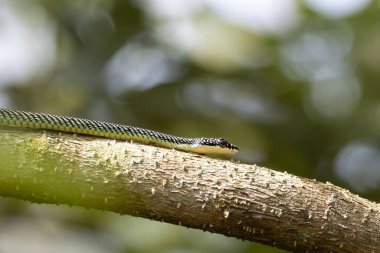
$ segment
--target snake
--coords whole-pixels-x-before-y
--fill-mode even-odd
[[[223,138],[207,138],[203,137],[197,138],[188,138],[180,137],[142,128],[113,123],[109,123],[100,121],[72,117],[52,115],[53,114],[38,113],[0,108],[0,126],[25,128],[56,131],[68,133],[80,134],[124,141],[134,141],[145,144],[158,146],[188,152],[205,155],[232,155],[239,151],[238,147],[232,144]]]

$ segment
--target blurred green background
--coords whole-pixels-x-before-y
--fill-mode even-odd
[[[242,149],[234,158],[245,163],[256,163],[270,168],[321,181],[330,181],[373,201],[380,201],[380,1],[362,0],[282,0],[204,0],[143,0],[137,1],[107,0],[50,1],[46,0],[0,0],[0,107],[81,117],[133,125],[186,137],[224,137]],[[270,247],[158,222],[73,207],[44,205],[36,205],[12,199],[0,199],[0,252],[190,252],[283,252]]]

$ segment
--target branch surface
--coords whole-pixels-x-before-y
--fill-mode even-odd
[[[0,195],[28,200],[33,202],[75,205],[142,217],[167,222],[273,246],[295,252],[380,252],[380,205],[369,201],[331,184],[327,184],[256,166],[221,160],[157,147],[97,138],[50,132],[34,131],[12,128],[0,128]]]

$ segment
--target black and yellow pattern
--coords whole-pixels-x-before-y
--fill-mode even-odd
[[[4,126],[19,127],[50,130],[88,135],[113,139],[122,140],[131,140],[148,144],[155,144],[163,147],[203,154],[233,154],[237,152],[238,148],[225,140],[221,138],[216,139],[212,138],[186,138],[169,135],[146,129],[123,125],[92,120],[52,115],[48,114],[19,111],[0,108],[0,125]]]

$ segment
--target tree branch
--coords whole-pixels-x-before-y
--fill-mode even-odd
[[[29,131],[13,128],[0,128],[0,195],[25,199],[33,202],[75,205],[153,219],[222,234],[229,236],[261,243],[296,252],[380,252],[380,206],[331,184],[326,184],[253,165],[241,164],[162,148],[103,139],[51,132]]]

